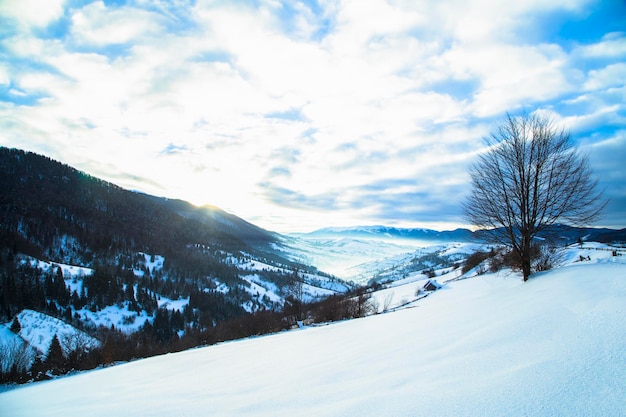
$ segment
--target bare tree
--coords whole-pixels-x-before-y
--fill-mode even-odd
[[[66,333],[61,335],[60,341],[67,358],[67,364],[68,370],[77,370],[88,369],[95,366],[92,358],[94,350],[98,349],[99,345],[98,341],[85,333],[77,331],[77,332]]]
[[[9,338],[0,344],[0,365],[0,374],[9,374],[13,368],[18,372],[24,373],[29,369],[36,355],[36,353],[32,347],[19,339]]]
[[[385,312],[389,311],[391,305],[394,297],[394,291],[390,292],[385,296],[383,303],[383,312]]]
[[[533,240],[539,232],[556,223],[576,225],[585,225],[596,219],[606,204],[597,188],[597,181],[593,181],[588,162],[588,157],[577,152],[570,139],[569,133],[555,125],[551,118],[534,112],[508,116],[485,141],[488,149],[469,170],[473,190],[464,205],[465,214],[470,222],[482,229],[490,230],[495,241],[510,246],[518,261],[525,282],[531,273],[531,249]]]

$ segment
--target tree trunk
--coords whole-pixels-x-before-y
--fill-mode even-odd
[[[527,281],[531,273],[531,266],[530,257],[526,255],[526,256],[523,257],[522,263],[523,281]]]
[[[531,274],[531,266],[530,245],[527,246],[529,247],[524,247],[522,252],[521,261],[521,265],[523,276],[523,281],[526,282]]]
[[[531,243],[532,237],[526,234],[522,237],[521,260],[521,267],[523,275],[523,281],[526,282],[531,274]]]

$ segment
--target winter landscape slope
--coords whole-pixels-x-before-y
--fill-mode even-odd
[[[303,302],[350,290],[353,286],[318,270],[315,266],[300,264],[282,244],[279,236],[215,207],[196,207],[187,202],[152,196],[126,190],[46,157],[22,150],[0,147],[0,305],[0,323],[10,323],[24,309],[47,314],[88,332],[102,341],[113,339],[103,331],[131,337],[148,337],[149,352],[133,351],[123,357],[123,348],[139,343],[119,343],[111,360],[125,360],[154,352],[154,347],[170,350],[183,338],[185,346],[206,343],[207,338],[192,336],[222,327],[224,336],[212,336],[210,340],[237,337],[244,326],[234,323],[239,319],[251,322],[264,313],[280,312],[296,287]],[[34,376],[16,378],[14,374],[9,381],[28,381]],[[261,330],[246,328],[245,336]],[[0,371],[0,382],[9,378]]]
[[[517,273],[505,271],[458,280],[457,271],[437,278],[448,283],[443,288],[401,310],[356,320],[237,341],[144,360],[36,384],[0,394],[0,414],[15,416],[100,416],[123,415],[165,416],[281,416],[441,416],[478,415],[501,416],[626,415],[626,321],[626,261],[598,244],[587,249],[571,248],[566,255],[566,266],[536,275],[524,284]]]
[[[282,237],[283,246],[295,248],[290,256],[302,263],[314,265],[319,269],[333,274],[343,279],[363,284],[398,279],[408,274],[432,268],[440,268],[453,265],[486,245],[490,241],[485,231],[471,231],[467,229],[458,229],[451,231],[439,231],[428,229],[400,228],[381,226],[355,226],[353,227],[332,227],[320,229],[309,233],[295,233]],[[538,237],[538,241],[561,247],[571,244],[580,240],[609,243],[614,242],[626,242],[626,229],[618,230],[599,228],[585,228],[556,225],[546,230]]]

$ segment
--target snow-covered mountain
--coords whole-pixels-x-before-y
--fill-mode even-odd
[[[283,311],[288,298],[297,290],[297,303],[307,302],[350,290],[354,286],[302,262],[281,244],[281,237],[215,207],[196,207],[187,202],[152,196],[126,190],[48,158],[28,152],[0,147],[0,187],[3,197],[0,204],[0,321],[10,321],[25,308],[59,318],[100,338],[109,340],[118,332],[128,337],[140,332],[147,341],[126,342],[126,346],[136,347],[142,343],[148,346],[125,354],[125,359],[109,355],[109,360],[125,360],[155,353],[154,346],[169,350],[262,332],[291,325],[287,320],[282,324],[278,313]],[[243,318],[258,325],[242,324]],[[120,352],[123,343],[118,343],[115,351]]]
[[[2,360],[0,367],[2,373],[9,373],[14,368],[19,371],[24,371],[30,369],[37,358],[43,361],[48,356],[52,341],[56,336],[63,354],[68,357],[76,352],[80,354],[100,347],[102,342],[69,324],[50,316],[33,310],[25,309],[18,314],[10,323],[0,324],[0,349]],[[16,328],[14,323],[18,323]]]
[[[417,242],[380,240],[344,237],[334,237],[324,238],[309,236],[290,236],[284,238],[284,246],[291,248],[290,253],[294,260],[308,264],[315,265],[321,270],[332,274],[344,280],[353,281],[360,283],[366,282],[370,277],[363,278],[355,269],[360,265],[373,262],[378,262],[389,257],[409,253],[420,247]]]
[[[255,335],[277,332],[311,321],[326,322],[358,317],[375,312],[402,308],[425,296],[413,288],[406,293],[407,285],[460,273],[458,266],[473,251],[484,248],[484,242],[470,242],[467,231],[438,232],[424,229],[403,229],[380,226],[324,229],[307,235],[283,236],[264,230],[215,207],[195,207],[188,203],[128,191],[39,155],[0,147],[0,185],[5,197],[0,204],[0,321],[5,323],[0,331],[10,341],[11,357],[43,358],[55,335],[71,334],[66,339],[92,340],[72,336],[83,330],[93,341],[81,345],[91,349],[82,362],[68,352],[74,348],[61,346],[68,363],[44,369],[23,367],[16,373],[4,361],[0,370],[0,380],[24,382],[119,361],[125,361]],[[567,241],[596,236],[598,231],[557,229],[558,234]],[[28,322],[19,332],[7,330],[17,315]],[[367,283],[386,293],[382,299],[368,289],[358,285]],[[379,306],[369,305],[370,296]]]
[[[307,233],[294,233],[282,237],[283,246],[292,248],[292,258],[300,262],[315,265],[321,270],[334,274],[340,278],[362,284],[401,279],[408,274],[433,268],[440,268],[453,266],[477,250],[489,250],[488,232],[482,231],[473,232],[467,229],[459,229],[448,231],[441,231],[419,228],[401,228],[377,225],[369,226],[328,227]],[[587,241],[597,241],[607,243],[626,242],[626,230],[617,230],[601,228],[580,228],[557,225],[543,232],[538,238],[542,243],[550,243],[555,246],[562,246],[576,242],[580,239]]]
[[[1,415],[22,416],[112,415],[189,416],[223,415],[234,416],[382,416],[420,415],[437,416],[479,415],[502,416],[626,415],[626,320],[626,258],[622,249],[588,244],[584,248],[572,247],[563,254],[565,266],[535,275],[524,284],[519,274],[506,270],[478,275],[473,271],[461,276],[459,271],[436,271],[443,288],[423,298],[414,297],[421,280],[383,289],[374,295],[381,304],[391,297],[390,307],[409,300],[403,309],[389,308],[386,314],[233,342],[153,358],[24,387],[0,394]]]
[[[428,246],[441,243],[456,242],[483,242],[488,241],[488,234],[484,231],[473,231],[463,228],[440,231],[422,228],[405,228],[377,225],[369,226],[327,227],[307,233],[295,233],[291,235],[309,240],[318,239],[341,239],[345,238],[360,239],[373,239],[379,241],[408,242],[422,246]],[[604,228],[585,228],[562,225],[555,225],[541,232],[538,237],[551,240],[555,243],[563,245],[575,242],[580,238],[589,241],[594,241],[607,243],[626,242],[626,229],[617,230]]]
[[[402,228],[379,225],[365,226],[333,227],[322,228],[308,233],[299,233],[293,235],[309,239],[315,239],[359,238],[363,239],[390,240],[396,241],[403,240],[417,241],[422,245],[426,245],[436,243],[455,241],[467,241],[472,239],[473,235],[471,231],[467,229],[459,229],[448,231],[440,231],[422,228]]]
[[[490,246],[484,243],[450,242],[428,245],[424,241],[402,240],[380,240],[373,238],[351,238],[347,237],[335,238],[303,237],[292,237],[289,243],[295,247],[294,252],[301,262],[317,265],[320,269],[332,273],[344,280],[352,281],[359,284],[363,284],[401,279],[409,274],[433,268],[439,268],[450,267],[459,263],[472,253]]]

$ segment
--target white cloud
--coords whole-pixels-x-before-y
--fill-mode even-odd
[[[622,86],[626,85],[626,63],[617,63],[615,64],[611,64],[601,69],[589,71],[588,78],[583,87],[586,90],[597,90],[609,88],[609,87]]]
[[[541,44],[537,45],[516,45],[494,42],[487,44],[470,47],[463,45],[455,46],[441,55],[439,66],[443,73],[449,73],[451,77],[474,79],[479,83],[472,105],[474,113],[483,116],[498,114],[525,104],[530,100],[541,102],[553,98],[576,87],[568,80],[567,57],[561,48],[556,45]]]
[[[582,45],[577,48],[574,52],[577,55],[588,58],[599,58],[608,57],[621,58],[626,57],[626,33],[622,32],[611,32],[613,33],[606,34],[600,42]]]
[[[15,91],[40,97],[36,106],[0,107],[0,117],[13,122],[0,133],[0,143],[26,144],[33,149],[44,149],[68,163],[86,167],[125,186],[216,205],[251,219],[289,217],[305,221],[368,218],[385,204],[360,201],[372,184],[386,186],[385,195],[402,196],[430,191],[433,200],[419,202],[426,207],[465,181],[465,166],[481,145],[481,138],[501,113],[530,105],[567,107],[566,120],[574,126],[591,126],[622,107],[616,103],[625,69],[619,60],[623,33],[608,34],[598,44],[566,48],[552,42],[535,40],[536,17],[562,10],[579,10],[581,2],[522,2],[500,5],[489,2],[369,1],[320,2],[317,9],[302,3],[261,2],[258,9],[244,3],[199,1],[193,5],[137,2],[130,6],[111,6],[99,1],[65,12],[72,18],[68,34],[57,39],[38,39],[29,31],[16,32],[2,43],[20,63],[0,71],[0,85],[12,83]],[[590,57],[603,56],[602,66],[590,65]],[[337,209],[327,215],[318,212],[325,205]],[[418,206],[398,200],[397,205]],[[294,214],[288,205],[301,207]],[[420,184],[407,185],[412,178]]]
[[[120,44],[129,42],[141,36],[151,34],[156,35],[160,27],[158,23],[160,15],[143,10],[130,7],[112,8],[107,8],[102,1],[96,1],[73,13],[72,18],[72,33],[77,42],[98,45]]]
[[[600,129],[604,127],[617,125],[622,126],[626,125],[626,116],[618,114],[622,108],[619,104],[595,103],[590,103],[589,110],[583,114],[562,118],[566,127],[576,133],[593,131],[595,129]],[[623,88],[620,95],[622,99],[626,99],[626,88]]]
[[[0,15],[4,15],[16,20],[20,25],[38,27],[44,27],[63,16],[65,0],[17,0],[13,1],[9,0],[0,2]]]

